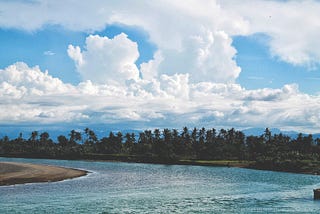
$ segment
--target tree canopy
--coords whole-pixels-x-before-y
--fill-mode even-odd
[[[299,134],[296,139],[282,134],[272,134],[268,128],[259,136],[245,136],[244,133],[233,128],[227,130],[223,129],[218,130],[214,129],[196,128],[191,129],[184,127],[181,131],[174,129],[162,129],[147,130],[140,132],[137,136],[135,133],[109,132],[106,136],[99,139],[93,130],[87,128],[82,131],[71,130],[68,136],[59,135],[56,141],[52,140],[48,132],[38,133],[38,131],[33,131],[28,139],[23,139],[21,132],[16,139],[10,139],[6,136],[0,139],[0,156],[19,157],[50,158],[63,159],[90,159],[113,160],[144,162],[167,163],[173,163],[183,160],[240,160],[253,161],[261,167],[266,168],[278,168],[285,167],[289,169],[301,165],[303,161],[308,160],[320,161],[320,139],[313,139],[313,135],[307,135]]]

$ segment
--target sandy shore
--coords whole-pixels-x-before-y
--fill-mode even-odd
[[[74,169],[60,167],[56,166],[42,165],[25,163],[5,162],[0,162],[0,186],[6,185],[21,184],[25,183],[46,182],[60,181],[63,180],[78,177],[86,175],[88,172],[86,171]]]

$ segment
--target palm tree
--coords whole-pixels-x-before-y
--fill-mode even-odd
[[[82,140],[81,133],[74,130],[72,130],[69,135],[70,137],[69,141],[70,145],[76,145],[77,143],[77,141],[81,141]]]
[[[62,146],[66,146],[68,144],[68,140],[64,135],[60,135],[57,137],[58,143],[58,144]]]
[[[125,142],[124,146],[125,150],[126,153],[130,154],[133,148],[135,141],[135,137],[134,133],[130,134],[131,133],[126,133],[125,138],[126,139]]]
[[[269,144],[271,143],[271,136],[272,138],[271,131],[268,129],[270,128],[266,128],[264,132],[265,142]]]
[[[33,142],[35,142],[38,136],[38,131],[33,131],[31,134],[30,138],[28,139],[31,140]]]
[[[40,134],[40,143],[47,144],[47,143],[49,139],[49,133],[48,132],[44,132]]]

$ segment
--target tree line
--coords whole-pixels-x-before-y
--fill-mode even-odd
[[[303,160],[320,160],[320,138],[314,139],[312,135],[307,135],[299,134],[295,139],[282,134],[272,134],[268,128],[259,136],[247,136],[241,131],[235,130],[234,128],[217,130],[213,128],[212,129],[198,128],[189,129],[185,127],[180,131],[173,129],[162,129],[146,130],[141,132],[137,135],[134,133],[111,132],[106,136],[99,139],[93,130],[87,128],[82,131],[72,130],[67,136],[61,135],[57,137],[57,141],[52,140],[48,132],[38,133],[36,130],[31,133],[29,138],[25,139],[20,132],[18,137],[14,139],[10,139],[6,136],[0,139],[0,156],[19,157],[51,158],[64,159],[88,159],[117,160],[143,162],[175,162],[181,160],[240,160],[253,161],[261,167],[267,168],[274,167],[283,167],[292,168],[297,166],[303,164]]]

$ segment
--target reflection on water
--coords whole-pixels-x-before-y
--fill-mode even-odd
[[[320,209],[320,202],[313,200],[313,188],[320,187],[320,176],[273,172],[235,168],[190,166],[175,166],[144,164],[104,162],[68,161],[52,160],[14,159],[0,158],[0,161],[14,161],[50,164],[84,169],[92,172],[88,176],[59,182],[19,185],[0,187],[0,213],[164,213],[168,212],[183,213],[264,213],[297,212],[318,213]]]

